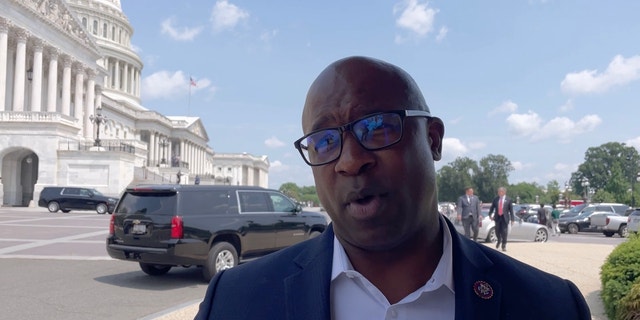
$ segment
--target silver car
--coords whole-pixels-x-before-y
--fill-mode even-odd
[[[546,226],[534,223],[526,222],[521,219],[516,217],[515,222],[509,225],[508,240],[519,240],[539,242],[546,242],[549,237],[549,230]],[[481,226],[479,228],[478,238],[487,242],[495,243],[497,240],[495,229],[495,222],[488,217],[489,208],[483,207],[482,212],[483,218],[481,222]],[[464,230],[461,223],[454,223],[455,227],[460,233],[464,234]]]
[[[640,208],[637,208],[629,214],[627,222],[627,230],[630,232],[638,233],[640,230]]]

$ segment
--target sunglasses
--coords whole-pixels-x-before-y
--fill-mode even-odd
[[[410,117],[422,117],[431,118],[429,111],[415,110],[397,110],[395,111],[383,112],[371,114],[339,127],[327,128],[314,131],[306,135],[294,142],[294,146],[300,153],[305,162],[311,166],[318,166],[327,164],[339,158],[342,152],[343,146],[343,133],[350,130],[358,142],[365,149],[371,151],[378,150],[389,147],[397,143],[402,139],[403,133],[403,123],[405,118]]]

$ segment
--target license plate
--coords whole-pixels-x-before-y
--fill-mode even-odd
[[[146,225],[142,224],[134,224],[133,226],[133,230],[132,230],[134,234],[145,234],[146,232]]]

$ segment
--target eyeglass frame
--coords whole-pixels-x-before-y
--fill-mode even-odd
[[[405,109],[403,110],[391,110],[382,112],[378,112],[366,115],[341,126],[318,129],[311,132],[305,135],[294,142],[294,146],[299,152],[304,161],[310,166],[319,166],[328,164],[339,159],[342,153],[344,144],[344,140],[343,136],[346,131],[351,131],[359,145],[367,151],[375,151],[388,148],[396,144],[401,141],[404,135],[404,122],[405,118],[418,117],[424,117],[428,119],[432,118],[430,111],[423,110]],[[384,114],[395,114],[401,117],[400,125],[401,127],[400,137],[394,142],[379,148],[369,148],[364,146],[353,130],[353,125],[356,123],[365,119]],[[312,164],[303,153],[301,142],[307,138],[317,133],[328,130],[338,130],[340,138],[340,150],[335,158],[331,160],[316,164]]]

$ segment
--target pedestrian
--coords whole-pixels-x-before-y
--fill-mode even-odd
[[[217,273],[210,283],[196,319],[423,319],[590,319],[589,308],[577,287],[570,281],[542,271],[470,240],[458,233],[451,222],[438,213],[435,162],[441,159],[444,130],[444,122],[431,114],[417,83],[401,68],[380,60],[363,57],[350,57],[336,61],[323,70],[310,86],[302,113],[302,137],[293,144],[313,171],[317,194],[332,222],[321,235],[264,257]],[[540,307],[558,304],[561,308]]]
[[[561,212],[554,203],[552,206],[551,219],[552,217],[552,226],[551,228],[553,237],[554,236],[560,236],[559,224],[559,220]]]
[[[543,203],[541,203],[539,208],[537,210],[538,224],[545,225],[546,227],[547,223],[547,215],[546,210]]]
[[[489,212],[490,217],[495,223],[495,231],[497,239],[496,245],[496,249],[501,247],[502,251],[506,251],[509,224],[513,225],[515,218],[513,207],[513,203],[510,197],[506,196],[506,187],[499,187],[497,191],[498,195],[493,200]]]
[[[478,197],[474,195],[474,191],[472,187],[467,187],[465,190],[465,194],[459,197],[456,204],[457,216],[457,220],[462,222],[465,236],[474,240],[477,241],[479,227],[479,223],[482,219],[481,210],[481,202]],[[473,232],[473,237],[471,237],[471,232]]]

